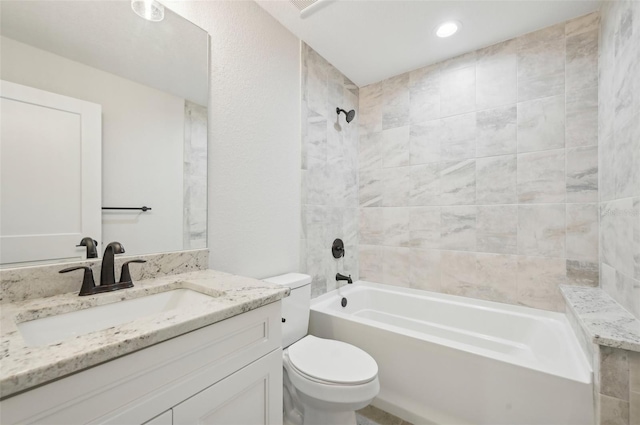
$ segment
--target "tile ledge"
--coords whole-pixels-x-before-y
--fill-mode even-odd
[[[640,321],[625,309],[603,290],[599,288],[561,285],[560,289],[567,305],[574,314],[584,331],[591,339],[594,344],[633,351],[640,352]]]

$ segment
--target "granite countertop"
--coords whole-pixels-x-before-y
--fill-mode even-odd
[[[569,286],[562,285],[561,289],[568,306],[574,313],[582,327],[595,344],[628,350],[640,352],[640,320],[637,319],[600,288]]]
[[[282,299],[290,293],[288,288],[263,282],[255,279],[237,276],[211,270],[193,272],[138,281],[133,288],[91,296],[79,297],[76,292],[19,302],[2,304],[0,316],[0,345],[1,349],[0,394],[3,398],[163,341]],[[176,309],[145,317],[120,325],[78,336],[64,341],[42,346],[27,346],[17,327],[17,323],[153,294],[181,288],[189,289],[212,296],[211,300],[195,300],[188,310]]]

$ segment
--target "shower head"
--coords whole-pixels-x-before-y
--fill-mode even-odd
[[[336,111],[338,115],[342,112],[343,113],[345,113],[347,123],[349,123],[354,119],[355,115],[355,110],[345,111],[345,110],[340,108],[336,108]]]

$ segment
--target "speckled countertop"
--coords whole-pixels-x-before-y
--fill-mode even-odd
[[[5,398],[11,395],[180,335],[279,300],[288,295],[288,288],[263,282],[255,279],[237,276],[211,270],[204,270],[139,281],[133,288],[91,296],[79,297],[76,292],[1,305],[0,322],[0,396]],[[18,323],[95,306],[102,305],[181,288],[189,289],[213,296],[209,299],[194,301],[189,309],[175,309],[142,318],[120,325],[78,336],[64,341],[42,346],[28,346],[18,330]]]
[[[572,310],[582,327],[595,344],[628,350],[640,352],[640,321],[620,305],[604,291],[599,288],[568,286],[562,285],[561,289],[568,306]]]

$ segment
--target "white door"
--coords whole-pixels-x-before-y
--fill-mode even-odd
[[[173,408],[173,425],[269,425],[282,424],[282,354],[281,350],[276,350],[249,365],[212,386],[204,390]]]
[[[101,106],[96,104],[5,81],[0,81],[1,122],[0,139],[0,264],[50,260],[83,258],[85,248],[75,247],[83,237],[89,236],[101,243]]]

